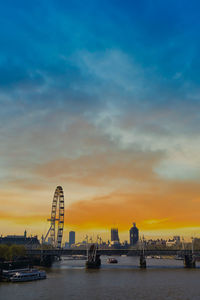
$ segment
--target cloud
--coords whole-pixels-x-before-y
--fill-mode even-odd
[[[198,226],[199,222],[199,215],[198,211],[200,207],[200,192],[198,184],[182,183],[183,184],[167,182],[169,183],[162,183],[157,190],[151,188],[144,193],[136,191],[137,192],[123,193],[114,193],[101,197],[89,200],[82,201],[72,204],[67,213],[66,222],[69,225],[76,225],[83,228],[106,228],[110,229],[114,225],[120,228],[120,230],[127,230],[132,222],[136,221],[141,230],[152,231],[156,230],[181,228]]]
[[[69,3],[51,1],[35,4],[21,1],[16,5],[10,1],[2,4],[0,12],[2,23],[0,34],[2,45],[0,53],[0,189],[0,202],[3,208],[2,215],[10,210],[11,220],[13,211],[22,216],[33,209],[33,219],[40,211],[45,215],[52,198],[50,191],[58,184],[62,184],[67,190],[68,206],[72,207],[71,223],[79,222],[83,228],[87,224],[103,227],[116,221],[114,215],[124,229],[135,217],[139,220],[141,227],[153,229],[169,227],[197,225],[198,191],[196,184],[199,180],[200,146],[199,134],[200,126],[199,111],[200,107],[199,98],[199,33],[198,2],[178,2],[158,3],[153,7],[148,0],[135,3],[128,1],[125,5],[118,1],[94,1],[90,1],[85,5],[77,2]],[[95,222],[95,211],[100,213]]]
[[[101,185],[118,180],[120,185],[120,180],[123,182],[127,181],[132,183],[144,181],[143,182],[154,180],[156,179],[156,177],[152,170],[153,166],[158,163],[163,155],[162,153],[147,152],[147,153],[135,150],[129,151],[112,150],[108,151],[95,151],[89,155],[85,155],[72,159],[67,159],[63,158],[52,161],[45,164],[42,164],[36,168],[36,172],[46,178],[50,177],[64,177],[68,181],[76,181],[88,185]]]

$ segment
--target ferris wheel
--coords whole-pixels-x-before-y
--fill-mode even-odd
[[[51,223],[50,227],[43,241],[44,243],[49,233],[50,235],[50,239],[51,245],[57,248],[61,248],[62,239],[63,235],[64,223],[64,194],[63,190],[61,186],[57,186],[56,190],[55,191],[52,204],[51,217],[51,218],[47,220],[51,222]]]

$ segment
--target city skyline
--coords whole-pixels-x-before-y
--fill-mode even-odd
[[[65,230],[62,240],[62,247],[65,247],[66,244],[68,248],[72,244],[77,244],[77,245],[81,244],[95,243],[99,244],[104,243],[114,245],[112,242],[117,242],[120,244],[128,243],[126,244],[130,246],[131,244],[130,230],[134,227],[130,227],[126,233],[118,231],[118,228],[112,228],[109,230],[100,233],[98,232],[82,232],[78,232],[78,241],[77,238],[77,232],[68,230]],[[172,242],[177,240],[181,243],[190,243],[194,240],[200,240],[199,236],[181,236],[177,235],[177,236],[168,235],[164,236],[165,235],[157,236],[159,235],[148,236],[147,234],[145,237],[143,232],[140,232],[136,237],[136,241],[137,247],[142,241],[149,242],[159,242],[163,241],[167,242]],[[52,240],[49,234],[44,241],[44,235],[41,236],[29,234],[25,229],[24,233],[20,231],[20,234],[1,234],[2,239],[6,238],[10,239],[11,238],[24,238],[32,239],[30,238],[37,239],[42,244],[52,244]],[[113,238],[112,230],[116,230],[118,238],[116,239]],[[73,232],[74,238],[71,238],[76,243],[70,242],[70,237],[70,236]],[[138,232],[141,231],[137,227]]]
[[[196,1],[155,1],[155,6],[149,1],[127,1],[125,5],[118,1],[93,1],[66,3],[62,1],[43,1],[36,6],[35,3],[20,0],[15,3],[9,1],[1,4],[0,16],[3,24],[0,29],[0,36],[2,44],[0,51],[0,115],[1,121],[0,136],[0,225],[2,234],[20,234],[26,228],[29,233],[42,235],[49,229],[47,220],[50,216],[53,193],[57,185],[63,186],[65,198],[65,231],[75,231],[78,239],[85,232],[97,232],[105,235],[113,227],[119,228],[120,235],[126,236],[132,223],[136,222],[141,232],[148,236],[198,236],[200,232],[200,146],[199,53],[200,47],[199,36],[200,22],[198,14],[200,4]]]

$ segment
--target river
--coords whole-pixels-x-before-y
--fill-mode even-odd
[[[102,256],[102,267],[98,270],[86,270],[84,267],[84,261],[78,260],[64,260],[54,263],[52,268],[46,269],[47,273],[47,280],[22,283],[0,283],[0,300],[69,300],[88,300],[92,299],[97,300],[138,300],[142,299],[155,300],[169,299],[184,300],[193,300],[200,299],[200,264],[197,264],[196,269],[183,269],[183,261],[179,261],[168,259],[147,259],[147,270],[138,269],[139,262],[139,258],[133,257],[115,257],[119,260],[117,265],[107,264],[107,257]]]

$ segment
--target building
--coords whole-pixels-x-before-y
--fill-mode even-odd
[[[173,238],[176,242],[176,244],[181,244],[181,240],[180,236],[174,236]]]
[[[119,240],[118,229],[116,228],[112,228],[111,231],[111,242],[119,242]]]
[[[0,236],[0,244],[14,245],[23,245],[27,248],[37,248],[40,244],[40,243],[37,236],[36,236],[27,237],[27,233],[25,230],[24,235],[8,235],[5,237]]]
[[[52,237],[48,237],[47,245],[48,244],[49,245],[53,245],[53,238]]]
[[[145,243],[146,246],[154,246],[165,247],[166,245],[166,243],[167,241],[163,239],[158,239],[154,240],[152,239],[148,239],[150,240],[146,240]]]
[[[176,246],[177,245],[176,240],[172,239],[170,239],[166,242],[166,246],[169,247]]]
[[[139,238],[139,231],[137,227],[136,228],[136,223],[133,223],[133,227],[129,230],[130,236],[130,245],[133,246],[138,242]]]
[[[111,240],[110,247],[114,248],[118,248],[116,249],[120,248],[120,243],[119,239],[118,230],[117,228],[112,228],[111,231]]]
[[[69,249],[70,247],[69,246],[69,242],[65,242],[65,246],[64,247],[65,249]]]
[[[196,250],[200,249],[200,238],[193,238],[192,242],[193,244],[193,246],[192,246],[194,250]]]
[[[170,247],[173,246],[181,245],[181,241],[180,236],[174,236],[173,239],[169,239],[166,243],[166,246]]]
[[[74,231],[70,231],[69,234],[69,247],[71,247],[71,245],[75,244],[75,232]]]

